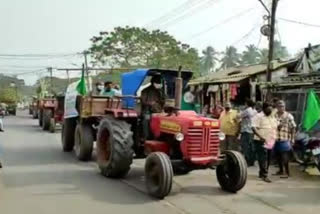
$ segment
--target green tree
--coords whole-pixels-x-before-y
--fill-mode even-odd
[[[260,54],[259,50],[255,45],[251,44],[251,45],[246,46],[246,50],[244,51],[243,52],[241,58],[241,64],[249,64],[249,65],[253,64],[257,64],[259,62]]]
[[[92,43],[90,51],[94,60],[93,64],[102,65],[108,65],[111,67],[128,67],[132,68],[137,67],[174,68],[178,68],[181,64],[184,69],[191,69],[197,72],[199,71],[199,63],[200,59],[197,51],[189,46],[178,41],[172,36],[165,32],[159,30],[149,31],[143,28],[133,27],[116,27],[113,31],[107,32],[100,32],[100,36],[96,36],[91,39]]]
[[[286,47],[281,44],[281,42],[276,40],[274,43],[274,50],[273,59],[281,59],[289,57],[290,55]],[[259,50],[260,54],[260,57],[259,62],[262,63],[267,63],[268,61],[268,53],[269,53],[268,49],[264,48]]]
[[[233,67],[239,65],[241,55],[238,53],[236,48],[232,46],[228,46],[223,54],[224,54],[223,58],[221,60],[221,68],[224,69],[228,68],[229,67]]]
[[[216,63],[218,60],[217,55],[218,53],[213,47],[209,46],[204,50],[202,52],[203,56],[201,58],[201,75],[205,75],[213,71],[216,65]]]
[[[17,89],[13,88],[7,87],[8,88],[1,89],[0,92],[0,102],[9,103],[15,102],[18,101],[19,95],[16,90]]]
[[[287,47],[282,45],[280,41],[275,40],[274,43],[274,52],[273,59],[286,58],[290,56],[289,51],[288,53]]]
[[[261,49],[259,50],[260,54],[260,57],[259,62],[262,63],[267,63],[268,61],[268,53],[269,53],[268,49],[264,48],[265,49]]]

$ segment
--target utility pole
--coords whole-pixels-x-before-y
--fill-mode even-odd
[[[266,34],[268,35],[269,39],[268,57],[267,70],[267,83],[268,83],[267,87],[267,91],[266,100],[269,101],[270,101],[271,97],[271,85],[270,85],[272,81],[272,64],[274,48],[274,39],[275,31],[276,17],[276,13],[278,2],[280,0],[272,0],[271,12],[262,0],[259,0],[268,13],[268,29]]]
[[[89,53],[88,51],[84,51],[83,53],[84,55],[84,59],[85,63],[84,66],[86,67],[84,67],[86,74],[87,83],[89,84],[89,73],[87,56]],[[89,87],[89,91],[90,89],[92,87]]]
[[[272,3],[271,13],[270,22],[270,28],[269,45],[268,63],[267,72],[267,81],[270,82],[272,81],[272,74],[271,72],[272,68],[271,63],[273,59],[274,39],[275,31],[276,17],[276,13],[277,5],[279,0],[273,0]]]
[[[70,78],[69,71],[70,70],[66,69],[66,72],[68,80],[68,84],[70,84]]]
[[[51,94],[53,91],[52,87],[53,89],[53,74],[52,67],[50,67],[49,66],[48,71],[50,74],[50,90]]]

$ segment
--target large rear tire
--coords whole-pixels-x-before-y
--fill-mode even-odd
[[[50,120],[52,117],[52,111],[49,109],[45,109],[43,113],[43,118],[42,127],[44,131],[45,131],[49,130],[50,126]]]
[[[43,121],[43,111],[41,110],[39,110],[38,116],[39,126],[42,127]]]
[[[94,141],[93,128],[86,124],[79,124],[76,126],[75,135],[75,153],[78,159],[82,161],[87,161],[91,159],[92,155]]]
[[[132,164],[133,156],[133,141],[131,129],[130,125],[124,121],[114,119],[113,117],[108,117],[105,119],[103,119],[100,123],[97,136],[97,161],[101,172],[105,177],[120,178],[126,176],[130,169],[130,165]]]
[[[61,136],[62,143],[62,147],[64,152],[70,152],[73,150],[75,138],[75,130],[77,123],[77,122],[76,118],[71,118],[67,119],[64,119],[62,127]]]
[[[224,164],[218,165],[216,172],[216,175],[219,183],[222,189],[226,191],[235,193],[240,190],[245,186],[247,178],[247,166],[246,161],[241,153],[234,151],[229,151],[231,150],[223,152],[226,156],[226,160],[225,160]]]
[[[157,198],[162,199],[168,195],[171,192],[173,179],[173,170],[171,162],[169,158],[165,153],[159,152],[154,152],[156,153],[151,153],[147,158],[146,160],[145,167],[146,185],[148,193],[152,196]]]

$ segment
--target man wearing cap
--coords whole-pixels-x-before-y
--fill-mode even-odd
[[[222,132],[226,135],[226,137],[224,141],[220,143],[220,147],[222,151],[227,150],[234,150],[238,151],[239,145],[237,141],[237,137],[239,133],[239,124],[237,112],[236,110],[231,109],[231,102],[230,104],[229,102],[225,104],[225,110],[221,113],[220,118],[220,128]]]
[[[278,126],[276,142],[274,149],[277,159],[277,161],[279,165],[279,171],[274,175],[279,175],[281,179],[282,178],[287,178],[290,176],[289,169],[289,153],[291,149],[291,145],[294,141],[295,132],[296,124],[292,115],[285,110],[285,105],[284,101],[280,100],[277,103],[277,112],[275,115],[276,120],[277,118]]]

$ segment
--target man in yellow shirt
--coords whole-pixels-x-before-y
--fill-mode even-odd
[[[220,142],[220,147],[221,151],[228,150],[234,150],[238,151],[239,149],[239,145],[237,141],[237,137],[239,134],[239,124],[238,115],[237,111],[232,109],[231,107],[231,103],[226,103],[225,106],[225,110],[221,113],[220,118],[220,129],[226,136],[225,140],[222,142]]]

